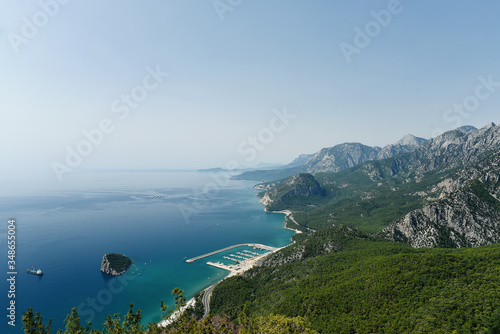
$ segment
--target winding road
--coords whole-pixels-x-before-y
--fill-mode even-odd
[[[208,315],[210,311],[210,307],[209,302],[210,304],[210,298],[213,290],[220,282],[220,281],[212,285],[206,289],[202,300],[204,307],[204,314],[202,320],[206,318]]]

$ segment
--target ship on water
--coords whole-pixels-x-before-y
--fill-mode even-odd
[[[27,269],[27,273],[40,276],[43,276],[43,273],[41,269],[36,270],[32,267],[31,269]]]

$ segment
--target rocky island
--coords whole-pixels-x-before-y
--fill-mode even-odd
[[[110,275],[117,276],[122,274],[126,272],[129,268],[132,265],[133,261],[125,255],[113,253],[108,253],[103,256],[101,267],[102,272]]]

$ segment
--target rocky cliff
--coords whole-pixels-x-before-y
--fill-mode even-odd
[[[404,218],[388,226],[379,235],[391,240],[407,243],[414,247],[473,247],[500,242],[500,153],[495,153],[479,163],[468,167],[457,172],[437,185],[430,191],[439,194],[439,198],[420,209],[409,212]]]

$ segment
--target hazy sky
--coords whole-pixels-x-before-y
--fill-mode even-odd
[[[432,1],[418,0],[384,1],[196,0],[103,1],[91,0],[2,0],[0,4],[0,152],[3,176],[46,175],[55,179],[54,168],[67,173],[92,168],[153,169],[225,167],[232,160],[238,165],[254,165],[260,162],[289,162],[301,153],[313,153],[322,148],[349,141],[382,146],[396,141],[408,133],[427,138],[460,125],[469,124],[480,127],[492,121],[499,122],[500,88],[500,3],[496,1]]]

